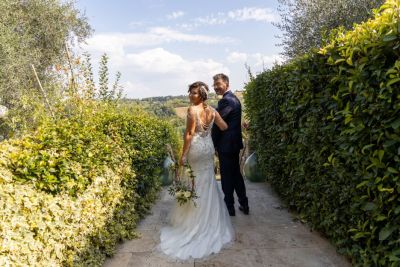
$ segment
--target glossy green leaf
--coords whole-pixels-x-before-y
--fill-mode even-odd
[[[395,227],[391,226],[387,226],[383,228],[382,229],[379,233],[379,240],[382,241],[386,240],[396,229]]]

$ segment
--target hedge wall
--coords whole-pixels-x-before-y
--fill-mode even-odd
[[[245,103],[252,139],[252,146],[258,155],[260,165],[271,183],[292,208],[296,209],[303,220],[307,221],[316,229],[322,232],[337,245],[339,251],[351,257],[354,265],[375,266],[400,266],[400,76],[400,1],[389,0],[375,13],[375,18],[359,25],[355,25],[352,31],[344,32],[339,30],[326,47],[281,66],[277,66],[260,74],[247,84],[245,94]]]
[[[112,255],[116,244],[120,240],[134,237],[136,223],[148,210],[153,201],[160,186],[159,179],[160,167],[166,155],[165,143],[176,144],[177,138],[171,127],[165,122],[140,112],[135,114],[119,110],[107,104],[90,102],[81,106],[83,111],[72,116],[65,112],[66,116],[43,123],[36,132],[18,139],[0,143],[0,266],[100,266],[106,255]]]

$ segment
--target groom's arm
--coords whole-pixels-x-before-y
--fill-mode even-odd
[[[215,148],[217,147],[221,132],[219,128],[214,124],[212,129],[211,134],[212,140]]]
[[[226,118],[233,109],[228,100],[224,98],[222,98],[218,103],[218,111],[221,117],[225,120]]]

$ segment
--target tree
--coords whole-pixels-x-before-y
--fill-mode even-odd
[[[62,65],[67,60],[65,54],[66,44],[73,44],[73,40],[82,41],[90,35],[91,29],[85,17],[74,6],[73,2],[69,1],[53,0],[1,0],[0,4],[1,15],[0,18],[0,104],[4,105],[9,108],[19,108],[21,96],[28,91],[39,88],[32,69],[33,64],[37,71],[40,80],[45,85],[54,78],[54,72],[51,71],[54,66],[59,63]]]
[[[280,4],[280,8],[281,22],[275,24],[283,32],[282,41],[281,45],[284,47],[283,55],[290,59],[303,54],[309,51],[313,48],[317,48],[322,46],[325,38],[335,29],[342,26],[346,29],[351,29],[354,23],[358,23],[366,20],[373,16],[373,9],[378,7],[383,4],[384,0],[291,0],[278,0]]]
[[[102,99],[107,99],[109,96],[109,79],[108,62],[108,58],[107,54],[103,54],[101,58],[99,72],[99,97]]]
[[[108,66],[109,56],[105,53],[102,55],[99,64],[99,73],[98,71],[99,80],[98,91],[94,83],[94,77],[92,69],[91,56],[86,51],[83,56],[84,56],[84,61],[80,70],[83,74],[84,78],[85,87],[89,89],[87,94],[90,98],[103,100],[108,101],[118,101],[124,97],[123,92],[123,87],[120,83],[121,76],[121,72],[118,71],[115,76],[115,79],[110,89],[109,76],[110,75]]]

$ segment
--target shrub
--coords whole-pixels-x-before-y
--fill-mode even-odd
[[[114,104],[86,100],[76,109],[68,110],[69,102],[61,107],[57,114],[58,118],[45,120],[35,132],[20,138],[0,143],[0,244],[0,266],[28,265],[53,266],[57,265],[78,266],[100,266],[106,255],[112,255],[116,244],[120,240],[134,237],[136,224],[139,218],[146,214],[160,187],[159,176],[161,166],[166,154],[165,144],[169,143],[175,145],[177,139],[171,127],[165,122],[140,111],[135,114],[117,108]]]
[[[400,266],[400,242],[398,238],[400,231],[400,183],[400,99],[399,95],[400,69],[399,49],[400,43],[400,10],[398,1],[388,0],[377,13],[374,19],[355,26],[351,32],[339,31],[326,47],[303,56],[286,65],[275,67],[260,74],[247,85],[245,95],[246,111],[249,116],[252,145],[257,152],[260,163],[269,180],[290,206],[299,212],[300,217],[322,232],[336,244],[341,252],[353,258],[354,265],[375,266]]]
[[[54,196],[41,191],[36,190],[27,184],[22,184],[13,180],[13,175],[5,169],[1,169],[0,185],[1,227],[1,232],[0,266],[57,266],[64,265],[73,266],[78,265],[87,266],[99,265],[104,258],[101,249],[108,248],[116,242],[121,236],[117,223],[105,231],[106,224],[111,220],[116,210],[122,205],[124,193],[121,185],[122,177],[114,173],[109,169],[105,171],[103,176],[94,177],[93,182],[84,193],[75,198],[63,193]],[[138,215],[124,218],[131,224],[135,224]],[[95,244],[91,241],[97,236],[102,242]],[[14,148],[2,144],[2,151]]]

